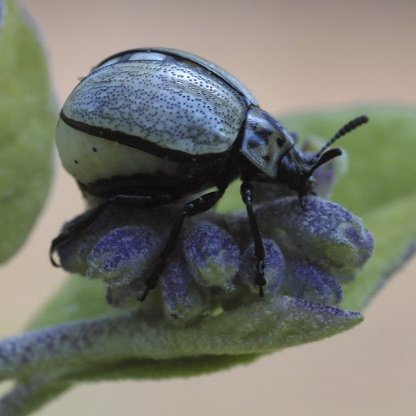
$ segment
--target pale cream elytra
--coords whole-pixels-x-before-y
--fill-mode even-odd
[[[181,151],[191,155],[225,152],[232,146],[246,117],[246,106],[239,94],[221,79],[214,77],[208,72],[196,71],[192,68],[173,62],[146,60],[129,60],[102,66],[95,70],[78,85],[68,98],[62,110],[63,115],[71,120],[98,128],[108,129],[143,139],[164,149]]]

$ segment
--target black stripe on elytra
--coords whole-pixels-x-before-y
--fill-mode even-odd
[[[98,137],[144,151],[145,152],[164,159],[177,162],[190,163],[198,161],[221,158],[225,156],[234,147],[233,145],[226,151],[218,153],[207,153],[200,155],[194,155],[177,150],[161,147],[143,138],[125,133],[104,128],[89,125],[85,123],[68,118],[61,110],[60,117],[68,126],[94,136]]]

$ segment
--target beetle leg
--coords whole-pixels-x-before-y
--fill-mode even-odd
[[[49,251],[49,258],[52,265],[56,267],[62,266],[55,260],[54,255],[57,250],[60,246],[64,244],[79,233],[90,225],[99,214],[102,210],[102,204],[89,210],[83,214],[77,217],[70,222],[59,235],[52,240]]]
[[[254,240],[254,246],[256,261],[256,273],[255,282],[259,287],[259,294],[262,298],[264,296],[263,287],[266,283],[264,276],[264,265],[265,251],[262,239],[258,225],[256,220],[255,213],[253,207],[253,189],[251,183],[244,181],[241,186],[240,190],[242,199],[246,207],[247,215],[249,220],[251,232]]]
[[[100,214],[108,205],[113,204],[145,208],[170,202],[165,199],[156,197],[133,195],[116,195],[104,201],[98,205],[72,220],[57,237],[53,239],[50,246],[49,254],[50,262],[56,267],[60,267],[60,264],[55,260],[54,255],[60,246],[64,244],[84,231]]]
[[[174,248],[179,237],[182,226],[185,218],[207,211],[215,205],[223,195],[226,188],[222,188],[217,191],[207,193],[185,204],[183,208],[181,216],[178,219],[171,230],[168,238],[163,249],[158,258],[156,266],[151,275],[145,281],[146,288],[143,293],[137,295],[138,300],[144,301],[150,290],[155,288],[162,272],[166,265],[168,259]]]

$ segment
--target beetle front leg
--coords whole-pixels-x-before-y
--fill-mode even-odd
[[[158,258],[156,266],[149,278],[145,280],[146,287],[143,293],[137,295],[139,301],[144,301],[150,290],[155,288],[162,273],[166,265],[167,261],[173,250],[179,237],[182,226],[185,218],[207,211],[215,205],[223,195],[225,191],[225,188],[217,191],[205,194],[185,204],[181,215],[171,230],[167,241],[163,249]]]
[[[58,248],[76,236],[85,229],[95,220],[106,205],[107,204],[103,203],[89,210],[73,219],[64,229],[59,235],[52,240],[49,251],[49,258],[52,265],[56,267],[60,267],[60,264],[55,260],[54,255]]]
[[[241,186],[240,190],[242,199],[246,207],[247,215],[249,220],[251,232],[254,240],[254,246],[256,262],[256,273],[255,282],[259,287],[259,294],[262,298],[264,295],[263,286],[267,285],[264,276],[264,265],[265,251],[262,239],[258,225],[256,220],[255,213],[253,207],[253,189],[251,183],[244,181]]]

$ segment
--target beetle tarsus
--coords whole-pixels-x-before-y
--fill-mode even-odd
[[[299,205],[304,213],[305,212],[307,211],[305,199],[305,196],[301,195],[303,196],[299,196]]]
[[[263,287],[267,284],[266,280],[264,276],[264,260],[257,260],[256,263],[256,273],[255,284],[258,286],[259,290],[259,295],[260,297],[264,297],[264,292]]]
[[[53,266],[57,268],[61,268],[63,266],[59,263],[61,262],[56,261],[54,258],[55,251],[50,251],[49,256],[50,262]]]
[[[145,280],[145,288],[143,293],[137,293],[137,298],[139,301],[143,301],[147,298],[148,293],[156,287],[159,280],[160,276],[164,269],[166,264],[166,261],[170,254],[173,248],[169,245],[173,243],[168,241],[163,251],[160,256],[157,264],[153,272],[150,277]]]
[[[143,293],[137,295],[137,300],[141,302],[143,302],[146,298],[151,289],[148,287],[146,287],[144,291],[143,292]]]
[[[58,268],[62,267],[62,264],[58,261],[55,260],[55,255],[59,247],[60,246],[65,243],[68,239],[68,235],[65,233],[66,234],[61,234],[52,240],[49,251],[49,257],[50,261],[53,266]]]

